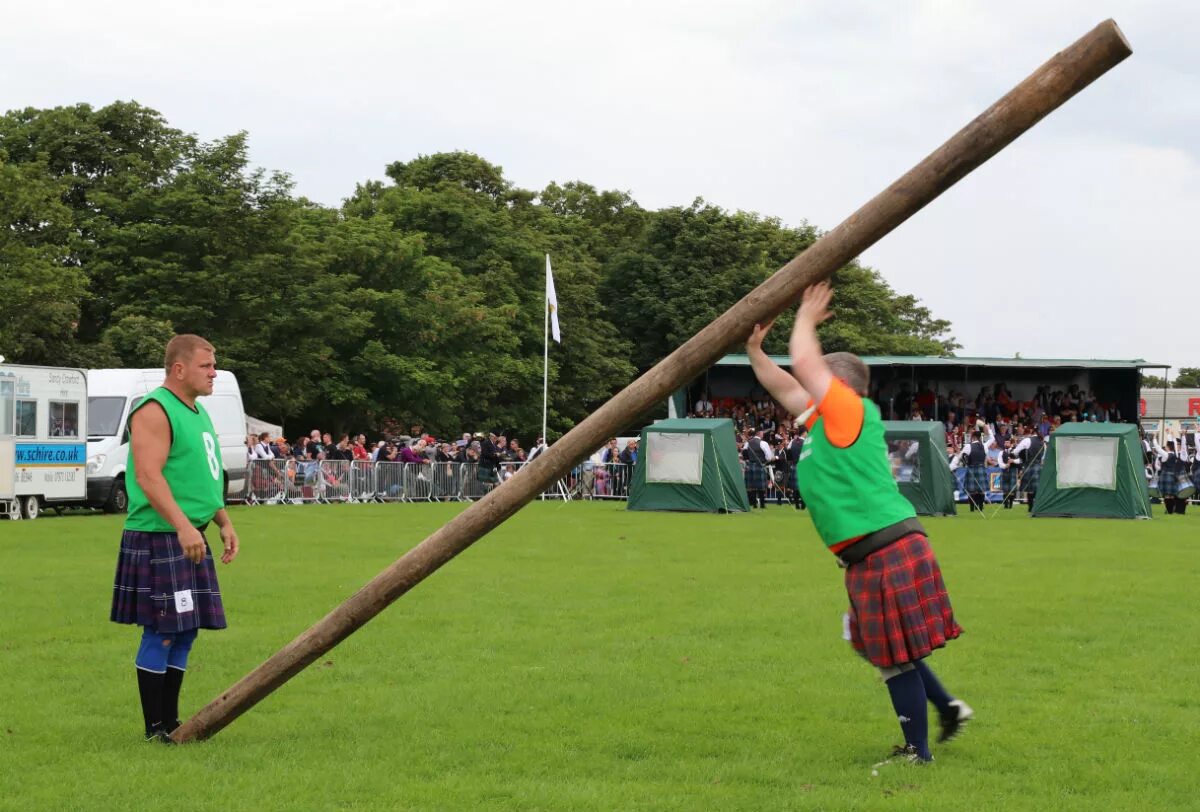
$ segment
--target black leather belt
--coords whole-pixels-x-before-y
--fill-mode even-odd
[[[900,521],[869,534],[839,552],[837,557],[846,566],[859,563],[873,553],[886,547],[904,537],[913,533],[927,534],[920,522],[915,517]]]

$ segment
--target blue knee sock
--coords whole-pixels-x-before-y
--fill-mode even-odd
[[[166,665],[170,668],[181,671],[186,671],[187,663],[189,654],[197,635],[197,630],[194,629],[174,635],[174,641],[168,650]]]
[[[135,662],[136,668],[154,673],[165,673],[168,662],[168,655],[174,639],[173,635],[167,635],[159,633],[147,626],[144,629]]]
[[[942,713],[950,712],[950,703],[954,698],[946,690],[924,660],[919,660],[915,664],[917,670],[920,674],[928,700]]]
[[[928,741],[927,698],[920,671],[914,668],[891,678],[886,682],[906,743],[914,746],[921,759],[931,759]]]

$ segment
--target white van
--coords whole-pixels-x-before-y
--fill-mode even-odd
[[[87,506],[103,508],[107,512],[124,512],[128,505],[125,477],[129,449],[127,425],[130,413],[150,391],[162,385],[165,378],[164,368],[147,369],[102,369],[87,371],[88,403],[87,458]],[[244,493],[247,467],[245,418],[238,380],[231,371],[218,370],[212,395],[198,398],[211,418],[219,438],[225,474],[225,499]]]
[[[8,364],[0,364],[0,441],[8,447],[3,455],[5,469],[0,477],[0,514],[15,519],[35,519],[45,506],[63,507],[83,504],[86,491],[84,467],[85,447],[82,431],[87,419],[86,374],[79,369]]]

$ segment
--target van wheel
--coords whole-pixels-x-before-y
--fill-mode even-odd
[[[112,490],[108,499],[102,508],[105,513],[123,513],[127,511],[128,505],[128,496],[125,484],[123,478],[119,478],[114,481]]]
[[[31,520],[36,519],[40,513],[40,504],[37,496],[31,495],[21,500],[21,512],[24,519]]]

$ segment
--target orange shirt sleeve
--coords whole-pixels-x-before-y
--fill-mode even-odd
[[[819,417],[823,419],[825,435],[833,446],[843,448],[852,445],[858,438],[862,430],[864,418],[864,405],[862,399],[847,385],[839,379],[834,378],[824,398],[808,421],[809,430]]]

